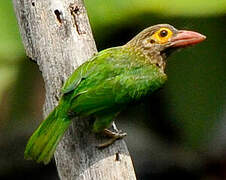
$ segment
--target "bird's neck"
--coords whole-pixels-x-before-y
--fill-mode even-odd
[[[152,48],[145,48],[147,49],[131,46],[128,44],[126,44],[125,47],[127,48],[137,55],[141,57],[147,62],[151,64],[153,64],[160,68],[162,72],[164,72],[166,64],[166,59],[165,55],[159,53],[159,52]]]

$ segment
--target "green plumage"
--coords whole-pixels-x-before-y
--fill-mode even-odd
[[[57,107],[53,110],[31,137],[26,147],[25,156],[26,160],[31,158],[39,162],[48,163],[52,156],[59,141],[71,123],[69,113],[72,112],[79,116],[86,116],[93,115],[96,119],[93,126],[93,132],[100,132],[109,127],[116,116],[129,102],[137,100],[162,86],[166,79],[166,75],[157,67],[153,65],[143,57],[135,53],[130,49],[121,47],[117,47],[102,51],[79,67],[68,79],[62,88],[63,95]]]
[[[56,147],[65,131],[69,126],[71,124],[71,120],[68,116],[68,109],[69,107],[67,101],[67,97],[63,96],[59,104],[48,116],[33,134],[30,138],[26,147],[25,154],[24,152],[25,159],[32,159],[37,161],[38,162],[42,162],[46,164],[50,161],[56,148]]]
[[[123,46],[103,50],[76,69],[66,82],[62,88],[62,96],[58,105],[49,115],[30,138],[25,151],[25,158],[29,159],[33,159],[39,162],[48,163],[53,155],[57,145],[64,133],[68,128],[71,122],[72,114],[79,116],[93,116],[95,119],[93,126],[93,132],[98,133],[103,131],[110,133],[104,129],[108,129],[113,120],[128,103],[135,101],[151,93],[161,87],[166,80],[166,76],[164,72],[166,58],[172,50],[177,48],[195,44],[204,40],[206,36],[190,31],[179,31],[170,25],[164,24],[160,24],[148,28],[140,33],[125,45]],[[114,136],[115,139],[123,136]]]

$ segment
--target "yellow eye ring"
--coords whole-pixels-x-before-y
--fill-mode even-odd
[[[173,33],[169,28],[161,28],[155,32],[152,36],[151,38],[157,42],[157,43],[162,44],[167,43],[171,37],[172,37]]]

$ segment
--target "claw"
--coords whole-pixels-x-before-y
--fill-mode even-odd
[[[117,132],[113,132],[107,129],[106,128],[103,132],[104,134],[111,138],[112,139],[110,139],[104,143],[98,145],[97,147],[100,148],[104,148],[114,143],[116,140],[121,139],[127,135],[127,133],[122,133],[121,131]]]

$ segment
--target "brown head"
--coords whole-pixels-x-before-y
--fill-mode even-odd
[[[154,63],[164,69],[165,65],[165,60],[168,55],[176,49],[194,45],[201,42],[207,38],[203,35],[199,33],[192,31],[182,30],[178,30],[172,26],[168,24],[158,24],[160,25],[155,25],[148,28],[147,28],[141,32],[125,45],[131,47],[140,52],[144,55],[149,59],[151,63]]]

